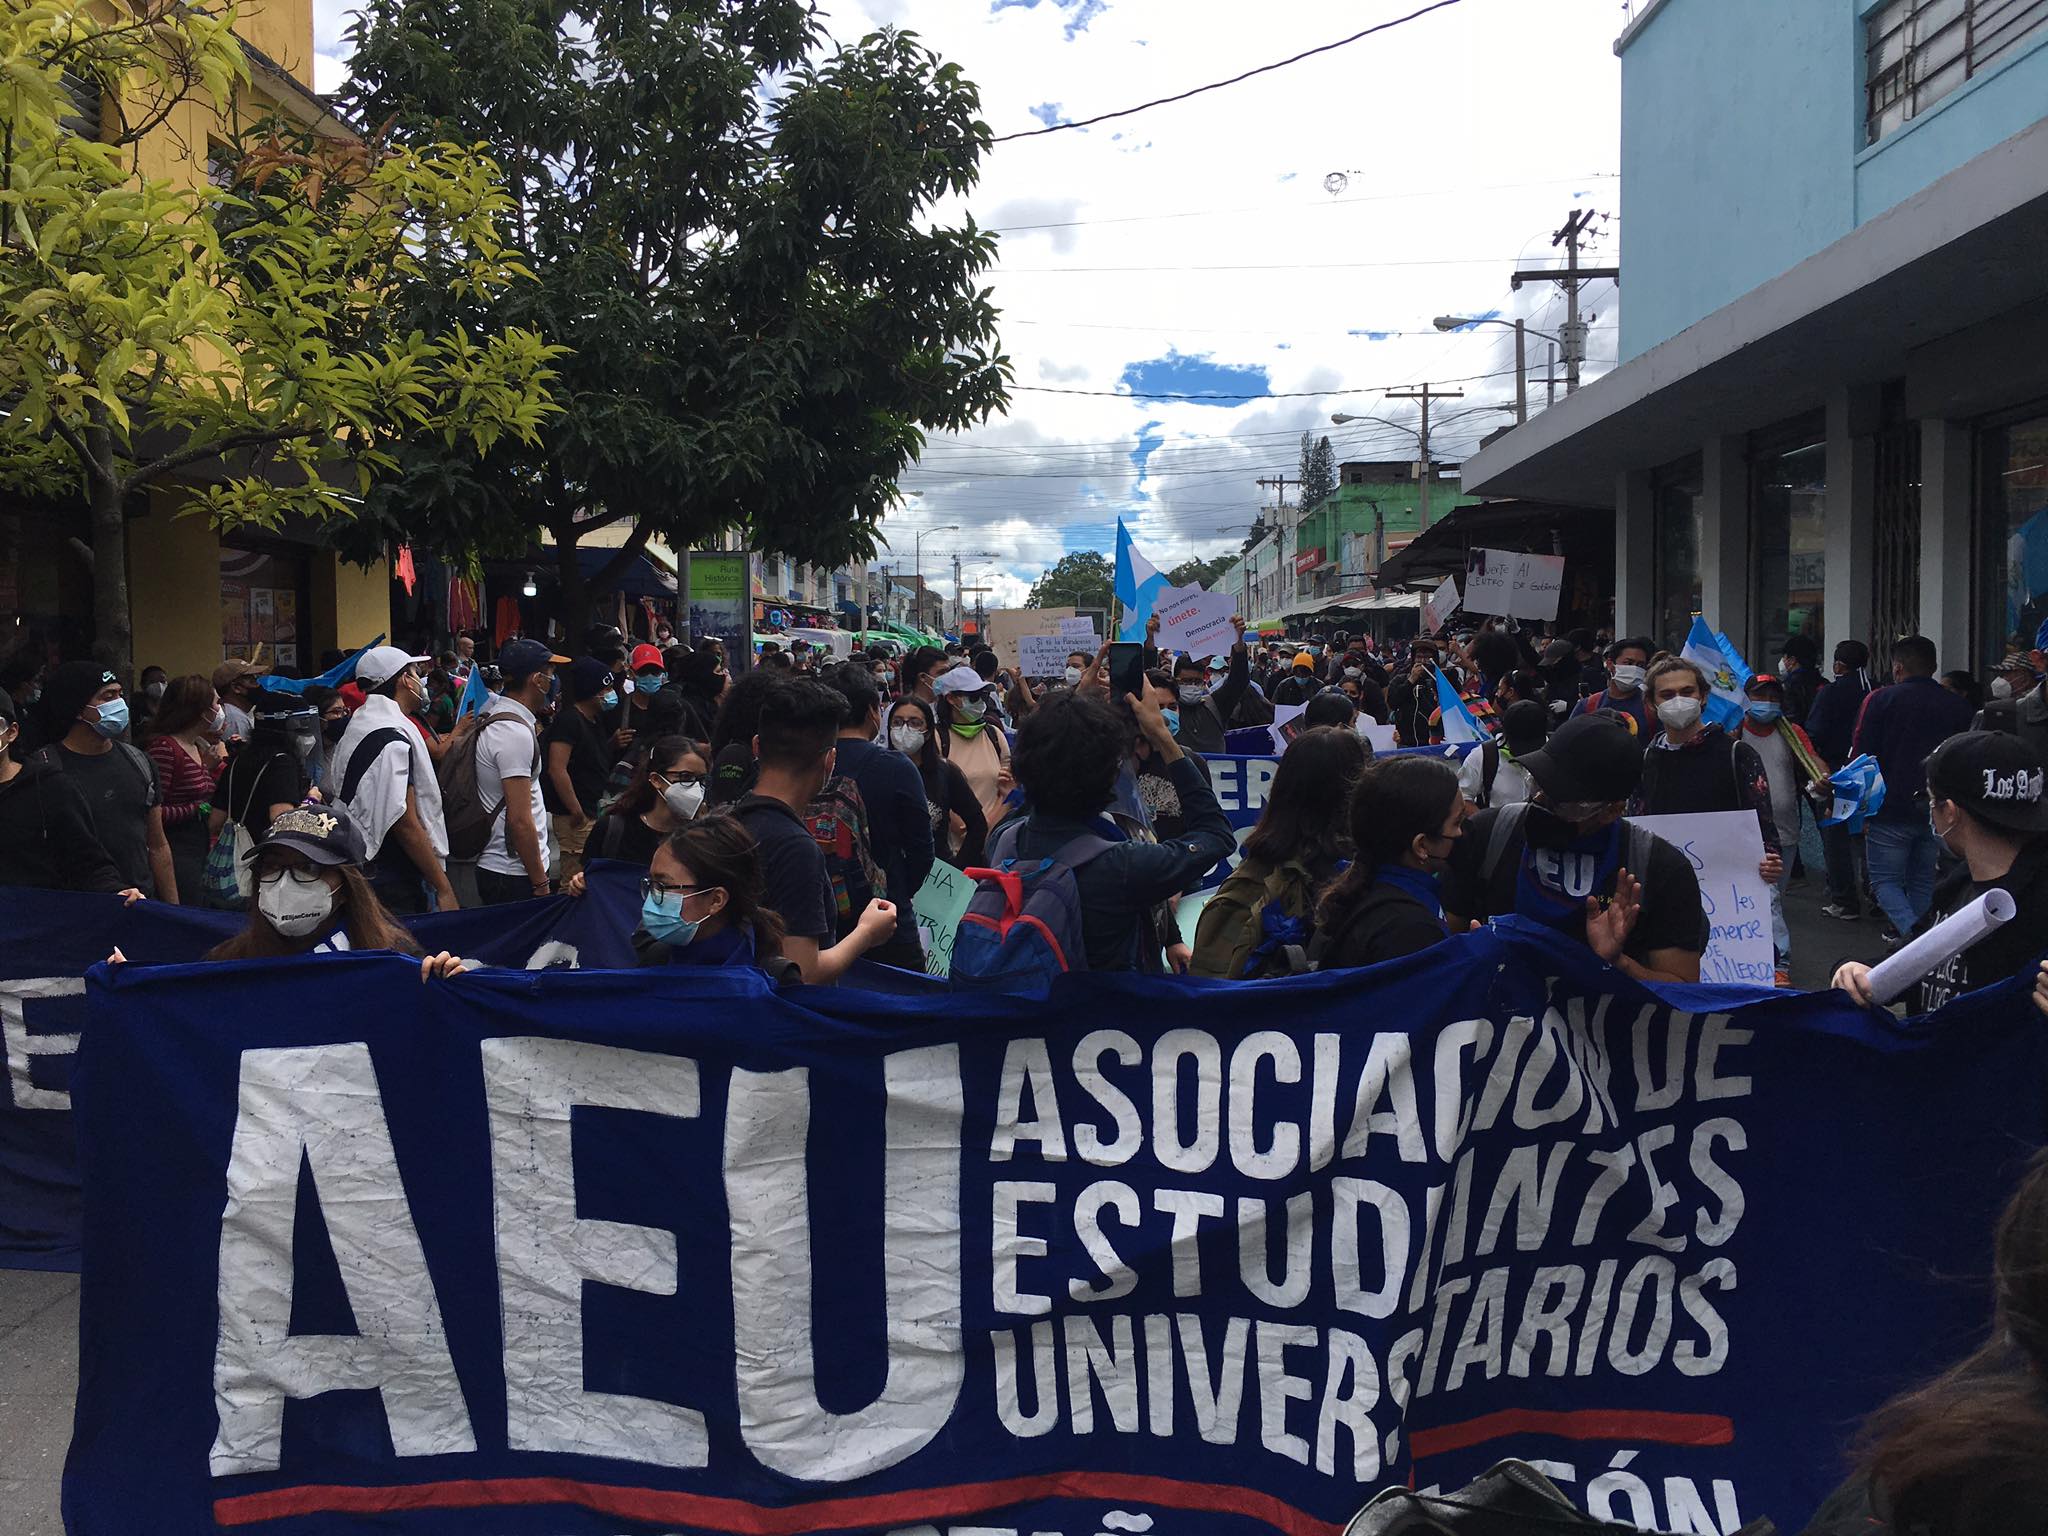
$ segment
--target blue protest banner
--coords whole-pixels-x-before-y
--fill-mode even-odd
[[[1762,1514],[1795,1531],[1843,1472],[1845,1438],[1879,1399],[1981,1339],[1991,1298],[1947,1277],[1987,1273],[1993,1217],[2043,1128],[2047,1036],[2014,981],[1907,1026],[1829,995],[1638,986],[1565,941],[1511,925],[1376,968],[1239,986],[1075,975],[1041,999],[880,996],[844,989],[771,992],[755,971],[485,972],[423,985],[415,967],[381,956],[94,971],[77,1093],[87,1191],[80,1398],[64,1493],[71,1536],[258,1530],[583,1536],[633,1531],[1189,1531],[1330,1536],[1380,1486],[1454,1487],[1501,1456],[1536,1458],[1596,1515],[1723,1536]]]
[[[4,1047],[6,1091],[0,1102],[0,1267],[69,1270],[78,1268],[79,1197],[69,1083],[84,1017],[84,975],[117,948],[132,963],[193,962],[240,929],[241,916],[145,901],[128,908],[112,896],[0,887],[0,928],[11,940],[0,952],[0,1047]],[[524,969],[553,965],[632,966],[630,936],[637,920],[639,869],[597,860],[591,867],[587,895],[412,918],[406,923],[428,953],[446,950],[486,963]]]

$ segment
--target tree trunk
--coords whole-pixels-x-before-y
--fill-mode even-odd
[[[119,488],[112,476],[87,467],[85,475],[89,498],[93,554],[94,616],[94,655],[113,670],[126,687],[133,681],[133,639],[123,503]],[[112,466],[112,444],[109,429],[95,425],[83,434],[90,454],[99,466]]]
[[[556,616],[562,628],[564,644],[580,648],[582,636],[588,625],[589,590],[584,578],[578,554],[577,533],[570,521],[565,519],[564,523],[553,528],[558,582]]]

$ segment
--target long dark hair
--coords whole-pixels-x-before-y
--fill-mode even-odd
[[[420,946],[377,897],[359,866],[345,864],[331,867],[342,879],[337,897],[337,909],[344,914],[344,928],[352,950],[386,950],[416,957],[422,953]],[[278,933],[251,900],[244,929],[207,953],[207,960],[226,960],[287,957],[308,953],[325,930],[295,940]],[[264,871],[260,860],[257,872]]]
[[[780,957],[786,929],[778,914],[764,906],[764,885],[757,843],[741,822],[730,814],[719,814],[686,823],[669,836],[666,846],[670,854],[690,872],[696,884],[724,888],[729,899],[723,913],[733,925],[751,928],[757,964],[765,964]]]
[[[1445,760],[1432,756],[1402,755],[1376,759],[1360,777],[1350,803],[1349,821],[1354,862],[1324,896],[1319,923],[1326,928],[1337,928],[1373,887],[1379,865],[1398,862],[1419,833],[1437,834],[1460,798],[1458,772]]]
[[[701,646],[684,654],[680,665],[670,669],[673,681],[683,695],[699,705],[708,719],[716,707],[718,694],[723,685],[717,674],[723,662],[718,652]]]
[[[923,780],[928,801],[940,805],[946,804],[946,761],[940,746],[938,721],[930,703],[912,694],[891,700],[885,715],[884,734],[886,738],[893,727],[897,709],[906,707],[914,709],[920,717],[926,731],[926,740],[922,749],[911,758]]]
[[[1245,856],[1274,867],[1293,859],[1321,877],[1325,877],[1348,851],[1342,812],[1369,760],[1370,751],[1355,731],[1326,727],[1306,730],[1286,747],[1269,789],[1266,806],[1244,845]]]
[[[786,683],[786,677],[763,668],[756,668],[730,683],[719,707],[708,745],[714,758],[729,746],[738,745],[751,753],[753,740],[759,733],[763,706]]]
[[[1929,1529],[1947,1536],[1999,1536],[2037,1524],[2039,1511],[2048,1507],[2048,1291],[2048,1153],[2038,1153],[2002,1215],[1996,1232],[1992,1332],[1987,1344],[1931,1383],[1895,1399],[1868,1420],[1860,1444],[1860,1459],[1894,1531]]]
[[[650,782],[656,774],[667,776],[674,765],[686,756],[695,755],[705,761],[707,776],[712,762],[705,746],[687,735],[668,735],[655,740],[642,756],[628,785],[610,809],[610,814],[617,818],[637,817],[648,813],[662,797]]]
[[[210,680],[199,673],[180,676],[168,682],[163,696],[150,717],[150,736],[173,736],[208,720],[217,695]]]

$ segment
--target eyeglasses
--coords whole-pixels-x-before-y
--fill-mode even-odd
[[[641,881],[641,892],[643,899],[650,896],[689,895],[721,888],[714,885],[672,885],[650,877]]]

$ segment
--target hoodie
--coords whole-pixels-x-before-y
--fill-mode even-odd
[[[31,760],[0,789],[0,885],[116,893],[128,885],[95,835],[86,803],[63,769],[52,762]]]

